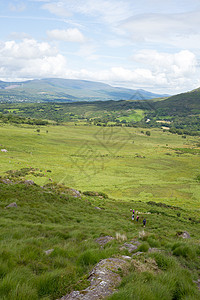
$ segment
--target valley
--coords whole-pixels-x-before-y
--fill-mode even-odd
[[[148,294],[148,300],[198,299],[200,276],[199,270],[200,192],[200,145],[199,110],[197,101],[186,111],[187,101],[177,105],[174,111],[168,108],[176,101],[167,99],[144,101],[106,101],[67,103],[5,103],[0,105],[0,215],[0,298],[6,300],[73,299],[73,295],[91,297],[96,293],[100,299],[145,299]],[[101,281],[94,281],[96,274],[101,274]],[[132,220],[132,209],[135,209],[135,221]],[[146,227],[142,224],[146,218]],[[100,288],[104,283],[105,289]],[[136,222],[136,215],[140,218]]]

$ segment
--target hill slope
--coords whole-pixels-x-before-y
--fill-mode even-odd
[[[41,101],[39,102],[49,101],[60,102],[84,100],[88,101],[107,100],[138,100],[151,99],[165,96],[167,95],[162,95],[156,94],[139,89],[139,90],[128,89],[119,87],[113,87],[107,84],[96,82],[82,80],[62,79],[50,78],[48,79],[34,80],[26,81],[18,83],[14,82],[6,82],[0,81],[0,102],[6,102],[4,101],[15,102],[15,101],[36,102]]]
[[[165,100],[155,103],[155,109],[159,109],[164,111],[166,114],[173,115],[187,115],[191,113],[198,114],[200,113],[200,88],[190,92],[178,94],[170,97]]]
[[[134,295],[141,299],[141,289],[146,297],[149,293],[152,299],[192,299],[198,299],[199,293],[195,283],[198,279],[199,254],[198,235],[199,223],[194,224],[188,219],[188,212],[171,207],[159,206],[154,203],[133,202],[129,203],[107,199],[94,192],[92,196],[81,194],[80,199],[68,194],[69,189],[62,185],[53,184],[42,187],[35,185],[27,185],[27,183],[9,184],[0,181],[1,239],[0,262],[1,266],[0,291],[0,298],[5,300],[16,299],[57,299],[74,290],[84,290],[89,284],[88,276],[95,265],[104,258],[119,258],[123,255],[129,255],[129,269],[118,269],[116,273],[124,276],[123,283],[118,292],[110,299],[133,299],[132,290],[134,285]],[[147,215],[147,227],[142,229],[142,215],[138,222],[131,221],[130,207],[133,206],[140,211],[152,213]],[[181,235],[186,229],[192,236],[189,241],[183,239]],[[97,244],[100,238],[111,238],[110,242],[106,244]],[[127,245],[131,246],[133,241],[137,242],[135,249],[128,250]],[[13,201],[17,202],[15,206],[6,207]],[[116,230],[122,233],[116,236]],[[123,238],[128,239],[125,245]],[[100,204],[99,210],[95,207]],[[178,212],[182,217],[177,217]]]

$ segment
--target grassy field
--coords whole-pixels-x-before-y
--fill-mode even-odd
[[[37,184],[42,185],[51,180],[82,190],[95,190],[107,193],[111,197],[124,200],[159,201],[199,211],[200,207],[200,187],[197,177],[200,173],[200,150],[198,137],[188,137],[184,139],[180,136],[171,134],[157,129],[151,130],[151,135],[147,136],[144,131],[137,128],[85,126],[64,125],[64,126],[54,126],[42,127],[2,125],[0,129],[0,140],[1,148],[8,149],[7,153],[0,152],[1,176],[8,170],[16,170],[27,167],[38,169],[41,176],[36,177],[30,174],[26,178],[34,180]],[[40,132],[36,132],[39,127]]]
[[[142,256],[133,258],[139,264],[143,264],[150,259],[157,268],[157,274],[147,268],[141,272],[131,267],[124,276],[118,293],[114,294],[111,299],[167,300],[182,299],[196,300],[200,297],[195,282],[200,276],[199,270],[200,190],[199,178],[200,172],[200,141],[198,137],[189,137],[185,138],[156,129],[151,129],[149,137],[144,129],[135,128],[90,126],[66,124],[62,126],[36,126],[22,125],[16,126],[0,124],[0,144],[7,152],[0,152],[0,175],[4,179],[0,179],[0,300],[46,300],[57,299],[74,290],[81,290],[88,286],[87,276],[96,263],[105,258],[129,255],[128,250],[119,250],[125,241],[116,238],[101,248],[97,243],[95,238],[108,235],[115,238],[117,232],[125,236],[128,242],[134,239],[141,241],[139,251],[143,252]],[[13,181],[33,180],[37,185],[29,186],[23,183],[11,184],[2,184],[5,178],[9,178]],[[132,223],[130,207],[141,212],[139,222]],[[82,191],[81,198],[72,197],[67,187],[74,188]],[[187,230],[192,238],[184,241],[178,234]],[[147,252],[150,247],[156,247],[162,252],[152,253]],[[142,222],[143,217],[148,218],[144,236]],[[4,209],[8,204],[16,201],[17,207]],[[99,192],[96,196],[86,191]],[[48,255],[44,252],[48,250],[53,251]],[[108,193],[108,198],[100,192]]]
[[[128,240],[137,239],[142,243],[139,250],[144,252],[144,255],[134,258],[139,264],[150,258],[158,267],[159,272],[157,277],[150,269],[137,273],[136,269],[130,269],[124,280],[120,289],[119,296],[115,295],[118,299],[187,299],[181,296],[186,296],[190,299],[198,299],[198,291],[192,280],[197,280],[199,276],[199,259],[200,249],[198,244],[199,232],[199,224],[189,220],[187,211],[174,209],[173,207],[161,207],[154,204],[147,204],[140,202],[118,202],[98,196],[87,196],[82,195],[81,199],[68,196],[65,187],[61,185],[42,188],[38,186],[28,186],[24,184],[9,185],[0,183],[0,210],[1,214],[0,225],[1,229],[0,236],[0,298],[6,300],[12,299],[17,300],[57,299],[73,290],[80,290],[88,286],[87,275],[94,265],[104,258],[122,255],[130,255],[126,249],[122,251],[120,247],[124,242],[119,239],[115,239],[101,248],[95,241],[97,237],[109,235],[115,238],[117,233],[123,234]],[[131,220],[130,207],[143,212],[139,222],[134,224]],[[188,241],[178,237],[178,233],[186,230],[190,232],[191,237]],[[139,235],[143,232],[142,219],[147,211],[152,213],[147,215],[147,225],[145,229],[145,235]],[[162,253],[147,254],[148,247],[155,247],[162,249]],[[13,200],[17,203],[18,207],[4,209]],[[162,298],[163,291],[167,291],[166,298]],[[133,298],[131,285],[136,290]],[[97,205],[103,209],[100,210],[94,209]],[[49,250],[53,251],[48,255],[44,252]],[[149,293],[151,297],[145,298]],[[159,285],[159,289],[154,288]],[[177,298],[173,295],[179,295]]]

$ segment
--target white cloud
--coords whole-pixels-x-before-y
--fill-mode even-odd
[[[71,28],[63,30],[56,29],[49,31],[47,31],[47,34],[51,39],[56,40],[64,41],[69,42],[76,42],[83,43],[85,40],[85,38],[83,34],[76,28]]]
[[[156,73],[165,73],[170,76],[173,77],[186,76],[195,73],[197,64],[196,57],[191,51],[185,50],[172,54],[159,52],[155,50],[142,50],[133,56],[133,60],[134,60],[144,65],[149,66],[147,67],[151,69]]]
[[[118,22],[130,16],[131,16],[130,11],[131,5],[130,1],[114,0],[80,0],[76,1],[72,0],[61,0],[63,1],[58,1],[46,3],[42,7],[47,10],[51,13],[59,16],[63,16],[67,17],[73,15],[77,13],[79,14],[92,16],[96,18],[100,18],[107,22],[107,23]]]
[[[132,57],[133,65],[128,67],[122,66],[114,66],[109,68],[94,70],[89,63],[87,68],[73,69],[73,67],[69,69],[65,57],[59,53],[57,49],[46,42],[38,42],[32,39],[24,39],[22,42],[10,41],[0,43],[0,63],[1,79],[5,79],[16,78],[20,79],[52,77],[71,78],[105,82],[110,84],[134,88],[142,88],[154,91],[163,92],[165,88],[167,93],[178,91],[189,90],[198,86],[199,70],[196,66],[197,62],[196,56],[191,51],[185,50],[172,54],[149,50],[141,50]],[[83,45],[78,55],[91,59],[97,58],[94,53],[96,49],[89,45]],[[139,63],[139,67],[132,66]]]
[[[163,78],[163,82],[158,80],[156,81],[152,81],[152,87],[154,83],[160,85],[164,84],[165,88],[173,90],[180,90],[184,86],[190,88],[188,86],[195,87],[197,83],[197,79],[199,76],[199,70],[197,67],[197,60],[195,55],[191,51],[185,50],[172,54],[159,52],[155,50],[142,50],[134,55],[132,58],[136,63],[137,61],[140,65],[144,65],[151,70],[155,78]]]
[[[62,55],[58,53],[57,49],[53,48],[47,43],[40,43],[34,40],[28,40],[26,39],[21,42],[9,41],[0,43],[0,54],[1,76],[3,78],[33,78],[50,77],[54,76],[58,77],[62,77],[65,71],[66,67],[66,58]]]
[[[71,15],[71,14],[67,8],[66,8],[64,3],[59,1],[60,2],[54,2],[50,3],[52,2],[47,3],[42,6],[44,10],[45,9],[49,11],[49,12],[58,16],[65,17],[67,17]]]
[[[132,41],[137,42],[154,43],[167,44],[172,45],[178,47],[196,48],[200,48],[200,10],[195,12],[175,14],[146,14],[136,15],[126,20],[121,24],[121,28],[125,31],[129,33]]]
[[[23,41],[18,43],[14,41],[10,41],[2,42],[0,44],[0,53],[1,57],[8,58],[18,59],[22,59],[27,60],[25,59],[40,58],[46,56],[53,56],[57,53],[56,49],[51,47],[48,43],[44,42],[40,43],[33,39],[24,39]]]

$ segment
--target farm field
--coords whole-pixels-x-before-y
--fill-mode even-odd
[[[81,125],[75,126],[70,123],[60,126],[32,126],[26,125],[15,126],[3,124],[0,129],[0,144],[9,152],[5,153],[0,152],[1,176],[5,176],[7,170],[18,170],[29,167],[37,170],[38,177],[31,173],[25,176],[41,186],[50,181],[64,184],[71,187],[82,190],[93,190],[107,193],[110,197],[127,201],[134,200],[164,202],[171,205],[175,205],[200,211],[200,186],[197,178],[200,173],[200,137],[188,137],[184,139],[180,136],[165,132],[159,129],[152,129],[149,137],[144,129],[136,128],[87,126]]]

